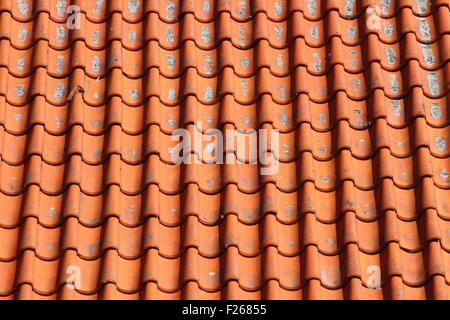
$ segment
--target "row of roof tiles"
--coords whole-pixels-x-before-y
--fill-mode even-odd
[[[241,256],[256,257],[269,247],[275,247],[280,255],[291,257],[298,256],[309,246],[316,246],[321,254],[332,256],[342,253],[349,244],[354,243],[360,251],[369,254],[378,254],[391,243],[397,243],[404,252],[418,252],[426,250],[432,241],[438,241],[443,250],[450,252],[450,221],[440,218],[434,209],[427,209],[417,220],[407,221],[400,219],[394,210],[387,210],[385,214],[377,220],[365,221],[359,220],[354,212],[346,211],[340,220],[331,224],[319,222],[313,213],[305,214],[298,222],[286,224],[277,220],[277,216],[270,214],[264,215],[258,224],[246,225],[239,221],[238,216],[228,213],[218,225],[205,225],[196,216],[188,216],[182,224],[177,226],[166,226],[156,217],[148,217],[143,224],[135,227],[123,226],[117,217],[109,217],[98,227],[83,226],[76,217],[69,217],[60,227],[50,228],[40,225],[37,218],[29,217],[23,221],[22,226],[10,229],[0,228],[0,236],[4,238],[0,252],[0,261],[6,262],[15,260],[26,250],[33,250],[36,256],[43,260],[58,260],[68,249],[74,249],[80,258],[87,260],[95,260],[104,254],[106,250],[115,249],[122,258],[130,260],[138,259],[147,250],[153,248],[158,250],[158,254],[167,259],[175,259],[182,256],[189,248],[196,248],[200,256],[207,258],[215,258],[221,255],[231,246],[236,247]]]
[[[312,299],[317,300],[336,300],[347,299],[362,300],[403,299],[407,300],[430,299],[437,299],[448,300],[450,296],[450,291],[443,276],[438,275],[431,278],[424,286],[412,287],[405,284],[399,276],[394,276],[388,279],[383,288],[376,290],[368,288],[362,284],[361,279],[351,277],[343,288],[331,290],[322,286],[319,280],[315,279],[309,280],[301,290],[288,290],[282,287],[277,280],[269,280],[261,290],[247,291],[239,287],[238,281],[232,280],[225,283],[221,291],[209,292],[201,290],[197,282],[193,281],[187,282],[183,288],[176,292],[170,293],[162,291],[155,282],[146,282],[141,290],[135,293],[123,293],[114,283],[107,283],[97,292],[93,294],[82,294],[72,289],[72,285],[63,285],[57,293],[47,295],[34,291],[32,284],[21,284],[12,294],[0,297],[0,299],[50,300],[61,299],[90,300],[104,299],[135,300],[139,299],[160,300],[172,300],[176,299],[189,300],[218,300],[222,299],[231,300],[275,300],[279,299],[284,300]]]
[[[163,49],[172,50],[179,48],[188,40],[194,41],[197,47],[206,50],[214,49],[222,42],[228,40],[236,47],[242,49],[250,49],[258,40],[267,40],[272,47],[280,49],[288,47],[298,38],[303,38],[307,45],[313,47],[325,46],[333,37],[340,37],[344,45],[353,46],[364,43],[370,34],[375,34],[381,42],[393,44],[400,41],[406,34],[413,33],[419,42],[425,44],[434,43],[450,31],[450,22],[445,18],[449,13],[450,7],[440,6],[433,15],[426,17],[416,17],[409,8],[402,9],[397,17],[389,19],[382,19],[373,26],[367,23],[367,16],[352,20],[341,18],[336,11],[331,11],[324,20],[314,22],[306,20],[301,12],[294,12],[287,21],[272,23],[264,13],[257,14],[250,22],[238,22],[231,19],[230,13],[221,13],[214,22],[204,23],[197,21],[193,15],[187,14],[176,24],[169,24],[160,20],[158,14],[149,14],[143,21],[133,24],[124,21],[121,14],[115,12],[107,22],[98,24],[90,22],[81,13],[79,25],[72,28],[65,23],[57,23],[51,20],[47,12],[41,12],[32,22],[26,23],[15,20],[9,12],[0,12],[0,39],[8,39],[15,48],[24,49],[32,47],[40,39],[48,41],[50,47],[59,50],[68,49],[76,40],[84,40],[88,48],[95,50],[105,49],[113,40],[119,40],[125,48],[132,50],[142,49],[148,41],[156,41]]]
[[[427,45],[418,42],[412,33],[408,33],[401,41],[392,45],[379,42],[375,35],[369,35],[367,44],[354,47],[347,46],[338,38],[334,37],[327,46],[319,48],[309,47],[302,38],[297,38],[291,48],[279,49],[271,48],[268,41],[262,39],[252,48],[245,50],[235,48],[230,41],[224,41],[214,50],[203,50],[197,47],[193,41],[186,41],[180,49],[168,50],[161,49],[156,41],[149,41],[144,49],[135,51],[123,48],[119,41],[112,41],[108,48],[101,50],[90,50],[83,41],[75,41],[69,50],[57,50],[50,47],[48,41],[39,40],[32,48],[23,50],[15,49],[8,40],[0,40],[0,66],[7,68],[9,73],[16,77],[28,77],[40,67],[46,67],[49,75],[56,78],[68,77],[77,68],[82,68],[88,77],[95,78],[107,77],[114,69],[120,69],[127,78],[141,78],[152,68],[157,68],[162,76],[168,78],[179,78],[191,68],[195,69],[200,77],[217,77],[227,68],[232,68],[237,77],[254,77],[261,68],[268,68],[274,76],[285,77],[301,66],[306,67],[308,73],[319,77],[332,71],[337,64],[343,65],[346,73],[363,73],[373,62],[379,62],[382,69],[393,72],[401,70],[412,60],[419,61],[420,68],[429,71],[434,71],[443,67],[450,58],[450,53],[439,48],[449,46],[450,35],[446,34],[433,44]]]
[[[78,283],[72,283],[78,292],[89,295],[96,293],[108,282],[116,284],[120,292],[135,293],[141,290],[146,282],[155,282],[160,290],[173,293],[178,291],[190,281],[195,281],[203,291],[214,292],[222,289],[227,282],[236,280],[241,288],[247,291],[261,290],[269,280],[277,280],[283,288],[290,290],[298,290],[305,287],[310,280],[318,279],[323,287],[330,289],[341,289],[352,278],[359,278],[366,287],[373,285],[373,274],[380,279],[381,285],[388,283],[392,277],[399,276],[404,283],[413,287],[425,286],[434,276],[443,276],[447,284],[450,272],[450,254],[441,248],[439,242],[433,241],[422,251],[412,253],[402,250],[397,242],[390,243],[378,254],[367,254],[359,250],[357,245],[353,243],[347,245],[339,255],[329,256],[320,253],[317,247],[313,245],[307,246],[301,254],[294,256],[285,256],[278,253],[277,248],[269,246],[259,256],[247,257],[239,254],[236,247],[230,246],[219,256],[215,258],[202,257],[196,248],[190,248],[179,258],[168,259],[161,256],[156,249],[148,249],[140,258],[131,260],[120,257],[115,249],[106,251],[102,257],[94,260],[86,260],[78,256],[75,250],[66,250],[59,260],[43,260],[37,257],[33,251],[27,250],[16,260],[8,262],[0,262],[0,295],[11,295],[20,285],[28,283],[33,285],[34,290],[42,294],[50,295],[55,293],[69,281],[75,269],[82,275]],[[374,267],[381,266],[381,270]]]
[[[367,10],[375,10],[378,15],[384,17],[392,17],[397,15],[402,8],[409,8],[418,16],[426,16],[432,14],[437,7],[450,5],[449,0],[400,0],[396,1],[374,0],[363,0],[359,1],[351,0],[273,0],[238,1],[222,0],[218,1],[210,0],[197,1],[189,0],[160,0],[152,1],[130,0],[120,0],[108,2],[103,0],[92,1],[88,0],[21,0],[20,5],[16,5],[15,0],[4,0],[0,5],[0,11],[6,11],[11,12],[15,19],[22,22],[29,21],[35,17],[36,13],[43,12],[49,13],[52,20],[61,22],[65,22],[75,10],[85,13],[88,20],[97,23],[106,21],[112,13],[120,13],[124,20],[133,23],[140,22],[148,13],[155,13],[159,15],[160,19],[169,22],[176,22],[181,17],[189,13],[195,15],[196,19],[206,22],[216,20],[219,13],[226,12],[230,13],[233,19],[239,21],[247,21],[262,11],[273,21],[281,21],[286,19],[296,11],[303,13],[308,20],[322,20],[331,11],[337,11],[341,17],[348,19],[357,17]],[[69,6],[76,5],[76,9]]]
[[[343,150],[333,159],[326,161],[316,160],[311,152],[304,152],[294,161],[285,163],[276,161],[271,154],[267,155],[267,164],[261,167],[267,167],[268,175],[260,176],[261,169],[258,164],[244,164],[239,162],[235,154],[229,153],[225,164],[215,164],[203,163],[196,160],[197,155],[189,154],[183,164],[167,164],[157,155],[151,154],[140,164],[131,165],[121,160],[120,155],[112,154],[105,162],[95,165],[84,162],[81,155],[73,155],[62,164],[58,165],[47,164],[39,155],[32,155],[23,165],[10,165],[5,162],[0,163],[0,191],[6,194],[15,195],[22,193],[24,189],[34,184],[39,185],[43,192],[54,195],[61,194],[72,184],[80,185],[82,192],[92,195],[102,194],[110,185],[118,185],[123,192],[132,195],[141,194],[149,184],[157,184],[162,192],[172,194],[179,193],[190,183],[198,184],[202,191],[209,194],[220,193],[227,184],[236,184],[241,191],[247,193],[256,193],[266,184],[271,182],[284,192],[292,192],[297,190],[308,181],[314,182],[317,189],[327,192],[333,191],[340,187],[344,181],[352,181],[357,189],[368,190],[376,188],[383,179],[392,179],[397,187],[407,189],[414,188],[424,177],[431,177],[435,185],[443,189],[450,189],[449,168],[449,158],[437,158],[432,156],[429,149],[420,147],[414,155],[406,158],[397,158],[386,149],[381,149],[372,159],[362,160],[352,157],[350,150]],[[269,170],[274,163],[278,170],[274,175]]]
[[[202,134],[194,125],[189,125],[184,132],[177,132],[175,136],[163,133],[157,125],[150,125],[143,134],[130,135],[122,131],[118,125],[112,125],[104,135],[91,135],[83,131],[81,126],[75,125],[64,135],[56,136],[46,132],[42,125],[34,125],[30,131],[23,135],[10,134],[0,125],[0,159],[9,165],[23,165],[31,156],[39,155],[46,164],[58,166],[62,164],[75,155],[81,155],[82,161],[90,165],[98,165],[105,162],[114,154],[120,155],[121,160],[129,164],[141,164],[151,155],[159,155],[162,162],[177,164],[178,159],[174,156],[179,150],[180,141],[175,139],[190,136],[190,140],[182,145],[184,153],[195,153],[201,162],[210,163],[228,156],[228,153],[235,153],[239,162],[248,163],[255,163],[262,152],[272,152],[277,160],[284,162],[292,162],[299,158],[303,152],[310,152],[315,160],[328,161],[338,157],[345,150],[349,150],[353,158],[367,160],[376,157],[384,149],[388,149],[392,156],[399,158],[408,158],[416,154],[420,148],[427,147],[434,158],[446,158],[450,156],[448,145],[450,138],[449,128],[436,128],[426,125],[424,118],[417,118],[408,128],[396,129],[388,126],[385,119],[379,118],[370,129],[360,130],[353,130],[347,121],[341,121],[333,131],[317,132],[307,123],[301,124],[297,130],[290,133],[276,133],[271,125],[265,124],[261,128],[266,130],[268,141],[260,144],[257,153],[249,144],[245,150],[238,149],[240,141],[257,141],[258,130],[239,132],[231,124],[226,124],[221,131],[216,130]],[[196,137],[204,139],[197,143]],[[226,142],[221,145],[222,137]]]
[[[268,123],[283,133],[293,132],[306,123],[315,131],[322,132],[334,130],[345,120],[353,130],[371,130],[378,120],[385,119],[387,125],[393,129],[403,129],[416,122],[418,118],[424,119],[427,125],[436,128],[444,128],[448,126],[450,116],[447,110],[448,96],[436,100],[425,97],[421,88],[415,87],[402,99],[391,99],[385,96],[382,90],[376,89],[368,99],[363,101],[351,101],[344,92],[340,91],[328,102],[320,104],[311,101],[306,94],[299,94],[292,103],[284,105],[276,104],[269,95],[264,95],[253,105],[239,105],[231,95],[224,95],[221,101],[215,104],[207,105],[201,104],[194,96],[187,96],[181,105],[169,106],[162,104],[158,97],[151,97],[141,106],[128,106],[121,101],[120,97],[112,97],[107,104],[95,107],[84,104],[80,94],[75,94],[72,101],[64,105],[54,106],[45,101],[44,96],[35,96],[27,106],[15,106],[5,102],[5,96],[0,96],[0,123],[6,132],[19,136],[30,132],[33,125],[41,124],[50,135],[65,135],[74,125],[81,125],[84,132],[93,135],[104,135],[112,125],[120,125],[122,131],[130,135],[139,135],[145,133],[151,125],[158,125],[161,131],[170,135],[176,130],[197,123],[197,129],[203,132],[209,129],[221,129],[227,124],[231,124],[239,130],[257,129]]]
[[[4,212],[0,218],[0,225],[5,228],[16,228],[31,216],[37,218],[39,224],[47,228],[61,227],[69,217],[77,217],[80,224],[87,227],[95,228],[103,225],[108,217],[116,216],[123,225],[134,227],[141,225],[150,217],[158,217],[161,223],[168,226],[179,226],[190,216],[196,216],[203,225],[217,225],[228,215],[236,215],[241,223],[254,225],[259,223],[266,214],[275,214],[278,221],[284,224],[294,224],[305,215],[309,213],[315,214],[316,219],[322,223],[335,223],[341,219],[347,211],[353,212],[360,221],[375,221],[382,218],[387,211],[395,211],[399,219],[407,221],[416,221],[429,209],[435,210],[438,216],[444,220],[450,220],[450,211],[448,191],[437,187],[430,177],[422,179],[413,189],[403,189],[396,186],[391,179],[384,179],[376,189],[367,191],[356,188],[351,181],[344,181],[341,187],[331,192],[324,192],[317,189],[312,182],[306,182],[299,190],[289,193],[281,191],[272,183],[265,184],[260,191],[252,194],[242,193],[235,184],[227,185],[220,194],[209,194],[202,192],[197,184],[188,184],[180,194],[168,194],[159,189],[157,185],[149,185],[142,194],[132,195],[124,194],[117,185],[108,186],[104,193],[94,196],[83,193],[78,185],[69,185],[63,195],[49,195],[41,192],[38,185],[31,185],[20,194],[13,196],[0,193],[0,201]]]
[[[71,76],[61,79],[54,78],[47,74],[45,68],[37,68],[31,77],[19,78],[12,76],[5,67],[0,67],[0,95],[5,95],[8,103],[20,106],[28,105],[32,98],[41,95],[52,105],[62,105],[71,100],[76,93],[82,93],[84,103],[94,106],[100,106],[106,103],[114,96],[119,96],[126,105],[139,106],[152,96],[159,97],[162,103],[168,105],[176,105],[182,103],[188,96],[193,95],[203,104],[213,104],[218,102],[226,95],[231,95],[240,104],[253,104],[267,93],[277,104],[286,104],[292,102],[296,96],[302,93],[308,94],[310,100],[319,103],[328,102],[341,90],[352,100],[364,100],[370,97],[376,89],[381,89],[388,98],[395,99],[403,98],[415,87],[421,87],[424,95],[430,98],[439,98],[446,97],[450,86],[450,64],[445,64],[442,68],[432,72],[424,72],[417,61],[411,59],[401,71],[389,72],[381,68],[378,62],[371,63],[369,68],[365,72],[354,74],[346,73],[342,65],[335,65],[329,74],[322,76],[315,76],[308,73],[306,67],[300,66],[292,71],[292,75],[285,77],[277,77],[271,74],[269,68],[261,68],[254,77],[244,78],[237,77],[231,68],[224,68],[219,77],[211,78],[200,77],[194,69],[190,69],[180,78],[172,79],[161,76],[157,68],[151,68],[143,78],[133,79],[125,77],[119,69],[113,69],[107,78],[92,78],[85,74],[82,69],[75,69]]]

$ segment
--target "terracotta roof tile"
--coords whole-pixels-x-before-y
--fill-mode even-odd
[[[6,0],[0,2],[0,207],[0,299],[450,299],[450,115],[448,110],[450,78],[450,0],[351,1],[283,0],[226,1],[196,0],[104,1]],[[257,135],[258,153],[242,152],[239,140],[248,141],[262,129],[273,133],[263,145]],[[204,140],[184,147],[184,163],[176,162],[179,132]],[[277,171],[263,174],[270,166],[260,160],[262,156],[276,160]],[[214,145],[223,136],[223,149]],[[216,163],[217,157],[226,159],[224,164]]]

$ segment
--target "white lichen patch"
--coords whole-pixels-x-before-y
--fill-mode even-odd
[[[64,27],[56,27],[56,42],[61,44],[62,43],[64,42],[66,35],[66,28]]]
[[[100,11],[103,5],[105,0],[96,0],[94,9],[93,10],[94,13],[98,15],[100,14]]]
[[[433,96],[439,96],[440,94],[440,83],[439,74],[436,72],[431,72],[427,74],[428,84],[428,86]]]
[[[311,15],[317,15],[317,9],[318,11],[317,4],[317,0],[309,0],[307,1],[307,5],[308,11],[309,11]]]
[[[386,47],[385,50],[386,57],[388,64],[393,65],[395,64],[397,60],[397,56],[396,52],[394,48]]]
[[[62,74],[64,69],[64,65],[65,57],[62,55],[58,55],[56,61],[56,70],[58,74]]]
[[[389,77],[390,90],[394,93],[399,93],[400,91],[401,86],[400,82],[397,81],[397,75],[395,74],[390,74]]]
[[[139,9],[140,4],[140,0],[129,0],[128,3],[128,8],[131,14],[136,14]]]
[[[101,61],[99,57],[97,56],[93,56],[92,59],[92,68],[94,72],[98,72],[102,71],[101,65]]]
[[[23,26],[21,26],[19,30],[18,37],[19,40],[21,41],[25,41],[27,38],[29,33],[28,29]]]
[[[25,58],[24,56],[20,56],[19,58],[18,56],[17,68],[20,70],[24,70],[25,64]]]
[[[57,13],[58,17],[63,18],[65,17],[67,9],[67,1],[65,0],[57,0],[56,5]]]
[[[200,30],[200,32],[201,38],[204,43],[209,44],[211,41],[211,32],[208,26],[202,26]]]
[[[175,41],[175,31],[173,27],[167,27],[165,33],[166,41],[170,43],[174,43]]]
[[[431,30],[430,26],[428,22],[425,18],[418,18],[419,22],[420,22],[419,31],[421,35],[422,41],[426,42],[430,42],[431,40]]]
[[[432,102],[430,110],[431,115],[433,118],[440,119],[442,116],[442,108],[439,104],[438,102]]]
[[[63,98],[65,91],[65,84],[63,83],[57,83],[53,95],[55,99],[60,100]]]
[[[400,117],[402,114],[402,109],[400,100],[391,100],[392,114],[395,117]]]
[[[212,87],[210,86],[206,86],[205,88],[204,95],[204,99],[208,101],[210,101],[214,99],[214,91]]]
[[[172,54],[168,54],[166,55],[167,61],[167,67],[169,70],[173,70],[175,65],[175,56]]]
[[[29,5],[27,0],[17,0],[19,11],[23,14],[21,15],[27,16],[29,11]]]
[[[436,60],[432,49],[429,45],[423,44],[421,44],[421,46],[423,53],[424,60],[426,65],[430,65],[428,66],[434,65],[435,61]]]
[[[310,34],[312,38],[316,40],[320,39],[319,28],[319,26],[317,25],[311,25],[310,28]]]
[[[16,88],[16,95],[19,97],[23,97],[25,94],[25,90],[27,86],[25,85],[17,85]]]

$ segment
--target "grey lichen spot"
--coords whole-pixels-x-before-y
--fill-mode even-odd
[[[400,100],[391,100],[391,105],[393,110],[392,115],[396,117],[400,117],[402,114],[402,109],[401,105]]]
[[[317,25],[311,25],[310,28],[310,34],[313,39],[318,40],[320,38],[319,31],[319,26]]]
[[[21,56],[19,58],[18,56],[17,68],[20,70],[24,70],[25,64],[25,57]]]
[[[430,1],[428,0],[416,0],[416,3],[418,8],[418,12],[419,14],[423,14],[427,11],[430,4]]]
[[[383,14],[388,14],[389,12],[389,8],[391,4],[391,1],[393,0],[381,0],[380,6],[381,4],[381,10]]]
[[[449,179],[450,175],[450,172],[446,169],[440,169],[440,176],[445,179]]]
[[[442,107],[440,106],[438,102],[432,102],[432,104],[430,110],[431,115],[433,118],[440,119],[442,116]]]
[[[29,11],[29,5],[27,0],[17,0],[19,9],[22,14],[22,15],[27,16]]]
[[[352,86],[357,87],[355,88],[361,89],[362,87],[362,82],[361,80],[356,78],[352,78],[351,81]]]
[[[63,123],[63,119],[61,118],[56,114],[55,113],[54,117],[56,128],[59,128],[57,129],[61,128],[61,126]]]
[[[101,98],[101,94],[98,92],[96,92],[92,95],[94,95],[94,98],[99,99]]]
[[[246,34],[247,28],[244,26],[240,25],[238,29],[239,33],[239,45],[240,47],[244,47],[245,45],[245,41],[247,40],[247,36]]]
[[[358,30],[356,26],[352,26],[347,29],[347,33],[348,37],[354,40],[357,36],[358,32]]]
[[[397,57],[396,52],[394,48],[388,48],[390,47],[386,48],[385,47],[385,52],[388,64],[392,65],[396,63],[397,59]]]
[[[355,0],[347,0],[345,6],[344,5],[344,10],[347,16],[352,16],[353,12],[354,4],[355,4]]]
[[[29,31],[28,30],[28,29],[23,26],[21,26],[19,30],[18,37],[19,40],[21,41],[25,41],[27,39]]]
[[[65,27],[56,27],[56,42],[59,43],[63,43],[66,35],[66,31]]]
[[[177,94],[175,89],[173,88],[169,88],[168,91],[168,98],[172,100],[176,99],[177,98]]]
[[[418,18],[418,19],[420,23],[419,30],[420,34],[421,32],[422,40],[426,42],[430,42],[431,40],[431,30],[430,26],[428,22],[425,18]]]
[[[93,56],[92,59],[92,68],[94,71],[95,72],[99,72],[101,71],[101,67],[100,58],[97,56]]]
[[[134,30],[130,30],[128,34],[128,39],[132,41],[136,41],[137,39],[137,32]]]
[[[283,112],[283,113],[280,114],[280,121],[283,125],[287,125],[288,123],[288,118],[287,114]]]
[[[322,60],[320,58],[319,53],[315,52],[317,53],[313,53],[313,61],[314,59],[313,67],[316,72],[318,72],[322,71]]]
[[[333,245],[335,241],[334,240],[333,238],[327,238],[326,241],[328,245]]]
[[[67,4],[66,0],[58,0],[56,4],[57,13],[58,17],[63,18],[64,18],[67,10]]]
[[[20,114],[16,114],[15,116],[15,120],[18,121],[22,120],[23,118],[24,117]]]
[[[242,91],[245,96],[248,96],[249,91],[248,90],[248,86],[249,82],[247,81],[240,81],[240,86],[241,84]]]
[[[56,215],[56,210],[53,206],[52,209],[51,207],[48,213],[51,217],[52,216]]]
[[[212,58],[210,54],[204,54],[203,66],[204,66],[205,71],[208,75],[212,73],[215,69],[215,66],[213,62]]]
[[[95,30],[92,35],[92,40],[94,44],[99,44],[100,40],[100,36],[101,36],[100,30]]]
[[[241,66],[245,67],[249,67],[249,66],[251,62],[251,58],[249,57],[242,57],[241,56],[240,61]]]
[[[397,80],[397,75],[394,74],[390,74],[389,77],[390,86],[390,90],[395,93],[399,93],[401,85]]]
[[[167,119],[167,123],[172,126],[175,126],[177,123],[177,121],[173,119],[169,119],[168,121]]]
[[[128,91],[130,95],[131,100],[132,99],[138,99],[139,97],[140,92],[139,91],[138,89],[131,89]]]
[[[392,36],[394,32],[395,28],[394,25],[391,24],[387,22],[383,24],[385,25],[384,26],[383,30],[385,35],[388,36]]]
[[[53,96],[56,98],[54,99],[61,100],[63,98],[65,90],[65,84],[63,83],[57,83],[56,86],[56,88],[53,94]]]
[[[23,97],[25,95],[25,91],[26,85],[17,85],[16,88],[16,95],[19,97]]]
[[[284,63],[283,56],[282,54],[278,54],[277,56],[276,63],[278,67],[283,67]]]
[[[129,150],[129,156],[132,158],[136,158],[137,156],[137,152],[134,150]]]
[[[58,55],[56,61],[56,70],[58,74],[62,74],[64,69],[64,63],[65,59],[63,55]]]
[[[311,14],[312,15],[316,15],[317,13],[317,4],[316,0],[308,0],[307,5],[308,10]]]
[[[278,1],[274,3],[274,13],[277,14],[281,14],[283,11],[283,5],[281,1]]]
[[[421,44],[421,47],[423,52],[425,64],[429,65],[429,66],[434,64],[435,62],[435,57],[433,53],[432,49],[429,45],[423,44]]]
[[[447,148],[447,138],[445,137],[437,137],[435,141],[435,145],[438,150],[441,151],[445,151]]]
[[[239,12],[239,14],[242,19],[247,17],[246,16],[248,15],[247,10],[247,0],[242,0],[237,3],[240,5]]]
[[[281,83],[279,85],[279,90],[281,98],[286,99],[287,97],[287,92],[285,84]]]
[[[167,66],[169,70],[173,70],[175,65],[175,56],[172,54],[168,54],[166,55],[167,61]]]
[[[211,276],[215,276],[216,274],[216,272],[209,272],[208,275]]]
[[[94,13],[98,15],[100,14],[101,7],[103,6],[105,0],[96,0],[95,4],[95,8],[93,10]]]
[[[440,94],[440,83],[439,74],[436,72],[431,72],[427,74],[428,84],[430,90],[432,95],[435,96],[439,96]]]
[[[321,176],[320,175],[320,180],[325,183],[327,183],[331,180],[330,179],[329,177]]]
[[[173,43],[175,40],[175,32],[173,27],[167,27],[166,30],[165,34],[166,38],[166,41],[170,43]]]
[[[202,26],[200,31],[201,39],[206,43],[210,43],[211,39],[211,32],[208,26]]]
[[[214,91],[212,87],[208,86],[205,87],[204,98],[205,100],[210,101],[214,99]]]
[[[251,117],[247,115],[245,115],[243,120],[244,124],[249,124],[251,121]]]
[[[128,7],[129,11],[133,14],[136,14],[139,8],[140,2],[140,0],[129,0],[128,3]]]
[[[206,14],[209,14],[211,7],[209,0],[204,0],[202,10],[203,8],[203,12]]]
[[[283,28],[279,26],[275,26],[274,29],[275,33],[275,37],[278,39],[282,39],[281,38],[283,34],[284,30]]]
[[[175,3],[167,3],[166,9],[167,13],[167,19],[171,19],[170,20],[174,19],[175,15],[176,5]]]

